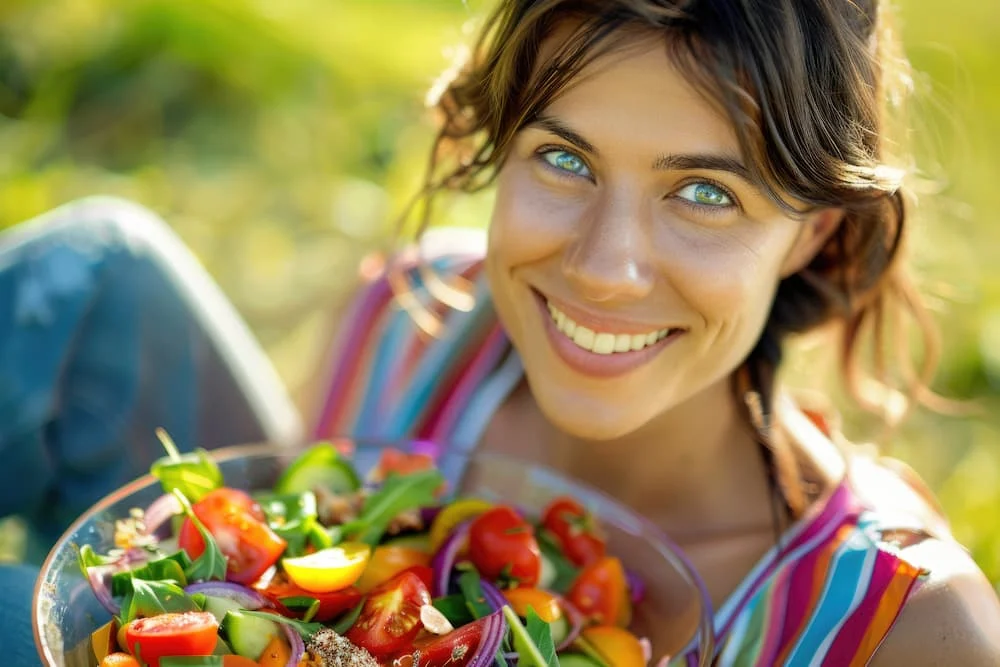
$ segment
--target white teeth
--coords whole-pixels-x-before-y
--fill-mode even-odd
[[[595,332],[586,327],[577,325],[573,334],[573,342],[577,345],[588,350],[593,348],[595,337]]]
[[[579,347],[597,354],[607,355],[631,351],[638,351],[663,339],[669,334],[670,329],[662,329],[643,334],[617,334],[605,332],[596,332],[584,326],[579,325],[563,312],[549,302],[548,309],[557,329],[565,335]]]

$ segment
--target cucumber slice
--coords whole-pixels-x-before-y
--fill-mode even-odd
[[[206,594],[203,610],[212,614],[221,625],[228,611],[238,611],[243,608],[235,601],[227,598],[208,596]]]
[[[260,617],[247,615],[237,611],[228,611],[220,625],[220,631],[224,636],[232,650],[237,654],[257,661],[270,641],[276,636],[282,636],[282,631],[277,623]]]
[[[224,667],[223,656],[169,656],[160,658],[159,663],[160,667]]]
[[[278,494],[300,493],[320,487],[337,494],[352,492],[360,488],[361,481],[350,463],[340,458],[336,450],[328,443],[320,443],[307,450],[288,466],[274,486],[274,492]]]

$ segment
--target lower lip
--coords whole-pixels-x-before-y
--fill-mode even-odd
[[[535,294],[550,342],[558,354],[567,365],[582,374],[598,377],[611,377],[625,374],[647,363],[685,333],[683,330],[675,330],[659,341],[640,350],[608,354],[598,354],[584,349],[578,346],[564,334],[558,330],[550,314],[545,300],[540,295]]]

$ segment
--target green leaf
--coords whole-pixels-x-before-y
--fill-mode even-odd
[[[453,595],[443,596],[432,600],[432,605],[446,617],[453,626],[457,628],[475,620],[466,602],[466,597],[462,594],[455,594]]]
[[[188,584],[184,569],[191,565],[191,560],[185,551],[181,550],[169,556],[152,561],[130,571],[115,573],[112,578],[112,596],[124,595],[131,587],[130,579],[134,578],[150,581],[170,581],[177,584],[183,588]]]
[[[302,620],[305,622],[310,622],[320,608],[320,601],[316,598],[308,596],[291,596],[279,598],[279,602],[291,611],[304,611]]]
[[[288,625],[295,629],[307,643],[314,634],[325,627],[323,624],[319,623],[301,621],[276,614],[267,612],[246,610],[239,610],[240,614],[260,617],[278,623]]]
[[[366,601],[368,597],[363,597],[356,606],[337,621],[332,627],[337,634],[344,634],[352,627],[359,617]]]
[[[547,530],[541,529],[536,531],[535,535],[542,556],[554,569],[556,575],[554,580],[547,588],[552,591],[562,594],[566,594],[578,575],[580,570],[569,561]]]
[[[172,493],[175,489],[180,491],[193,502],[197,502],[207,493],[223,485],[223,477],[219,468],[204,449],[198,449],[193,452],[181,455],[162,457],[153,463],[150,470],[151,474],[159,480],[166,493]]]
[[[486,616],[493,612],[493,610],[486,601],[482,587],[479,572],[471,568],[465,570],[459,577],[458,583],[460,591],[464,598],[468,609],[475,619],[478,619]]]
[[[445,482],[439,470],[429,469],[403,475],[391,473],[376,492],[366,499],[359,518],[350,524],[350,528],[344,527],[345,533],[357,532],[359,539],[373,546],[377,545],[390,522],[402,512],[433,504],[436,490]]]
[[[116,562],[117,558],[112,556],[105,556],[97,553],[91,545],[85,545],[79,548],[78,553],[78,563],[84,576],[88,578],[88,568],[108,565]]]
[[[552,640],[551,633],[548,624],[529,609],[528,617],[528,628],[523,624],[518,616],[508,604],[502,608],[512,632],[514,648],[518,655],[518,667],[558,667],[559,663]]]
[[[224,581],[226,573],[226,560],[213,536],[194,513],[190,503],[180,490],[176,489],[172,492],[178,499],[186,516],[190,519],[204,541],[205,547],[203,553],[184,570],[188,581],[206,581],[215,580]]]
[[[306,547],[318,524],[316,498],[314,493],[309,491],[295,494],[279,494],[271,493],[255,495],[255,499],[261,507],[272,530],[287,542],[285,555],[291,557],[300,556],[306,554]]]
[[[132,578],[130,590],[126,594],[121,607],[121,623],[125,624],[138,617],[148,617],[170,612],[175,612],[179,613],[200,610],[196,602],[185,594],[180,586],[172,582],[150,581]]]

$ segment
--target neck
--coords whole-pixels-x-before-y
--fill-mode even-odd
[[[766,474],[758,448],[726,379],[714,385],[624,437],[611,441],[593,441],[560,433],[555,435],[547,458],[550,465],[601,489],[652,520],[682,542],[710,538],[715,534],[745,531],[769,530],[773,525],[773,506]]]

